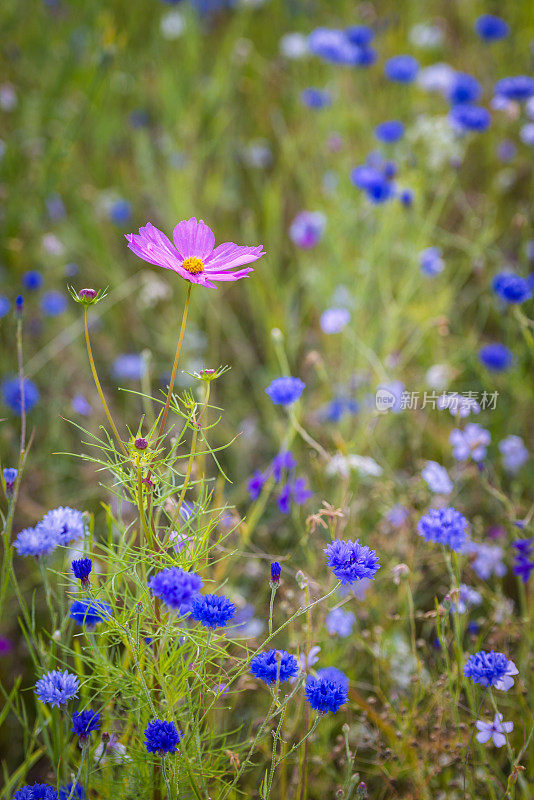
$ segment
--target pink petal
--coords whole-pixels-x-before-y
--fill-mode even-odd
[[[209,257],[205,262],[206,269],[221,269],[226,270],[241,266],[252,262],[260,258],[264,253],[262,246],[253,247],[249,246],[240,246],[230,242],[226,242],[215,248]]]
[[[173,240],[182,260],[191,256],[195,256],[205,261],[212,252],[215,244],[215,238],[213,232],[202,220],[198,221],[194,217],[186,221],[182,221],[176,225],[173,231]]]
[[[162,267],[176,271],[180,264],[179,255],[169,240],[163,233],[149,222],[145,227],[139,228],[139,235],[131,234],[127,234],[128,247],[139,257],[148,262]]]
[[[254,271],[253,268],[245,268],[245,269],[232,272],[233,271],[225,272],[213,272],[205,270],[202,274],[211,280],[220,281],[233,281],[238,280],[245,277],[250,273]]]
[[[503,734],[498,732],[494,732],[493,735],[493,741],[495,746],[497,747],[501,747],[506,744],[506,738]]]

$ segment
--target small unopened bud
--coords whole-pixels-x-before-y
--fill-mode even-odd
[[[357,788],[357,792],[356,796],[359,800],[363,800],[368,797],[367,787],[365,783],[366,782],[361,781]]]
[[[297,571],[295,578],[300,589],[304,589],[307,588],[308,584],[308,580],[304,573],[301,570]]]
[[[61,638],[61,631],[59,630],[55,630],[52,636],[52,638],[55,642],[59,642]]]
[[[136,605],[136,612],[137,614],[141,614],[143,610],[144,607],[142,602],[140,600]]]
[[[24,307],[24,298],[22,295],[18,295],[15,301],[15,314],[20,317],[22,315]]]
[[[95,299],[98,293],[97,290],[90,288],[86,288],[79,290],[78,294],[79,298],[85,301],[91,301]]]
[[[139,437],[134,441],[135,447],[139,450],[144,450],[148,447],[148,443],[147,439],[143,437]]]
[[[5,488],[6,496],[9,497],[13,496],[14,487],[18,472],[15,468],[4,468],[3,473],[5,484]]]
[[[151,480],[150,478],[146,477],[142,479],[142,483],[150,490],[152,490],[154,488],[154,484]]]
[[[271,330],[271,337],[274,341],[278,342],[282,342],[284,338],[282,331],[278,328],[276,327]]]
[[[401,579],[409,575],[410,571],[409,567],[405,563],[400,563],[395,566],[392,571],[393,575],[393,580],[396,585],[399,585]]]
[[[104,732],[101,737],[102,741],[104,744],[105,746],[110,740],[110,734],[106,732]]]
[[[281,575],[281,565],[277,562],[271,562],[270,572],[271,576],[270,585],[271,588],[277,588],[279,584]]]

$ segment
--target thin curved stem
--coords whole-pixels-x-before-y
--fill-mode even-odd
[[[98,376],[95,365],[90,342],[87,318],[87,310],[85,307],[84,312],[84,326],[86,346],[93,378],[105,413],[116,439],[118,442],[124,455],[128,456],[127,451],[122,441],[112,417],[103,392]]]
[[[184,310],[182,316],[181,326],[170,379],[169,387],[158,433],[158,440],[161,440],[165,426],[172,396],[179,359],[183,342],[189,307],[192,287],[191,282],[188,287]]]

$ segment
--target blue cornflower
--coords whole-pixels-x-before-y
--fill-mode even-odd
[[[183,570],[179,567],[170,567],[158,572],[148,581],[148,585],[153,595],[160,597],[167,606],[176,610],[181,614],[185,614],[190,611],[193,599],[203,586],[203,581],[197,574]]]
[[[517,153],[517,147],[513,141],[509,139],[505,139],[499,143],[497,150],[497,155],[500,160],[505,163],[509,162],[513,160]]]
[[[344,584],[349,584],[364,578],[373,579],[380,567],[379,558],[376,552],[367,546],[360,544],[358,540],[354,541],[335,540],[323,550],[327,555],[327,564],[337,578]]]
[[[62,292],[55,290],[50,290],[42,296],[40,304],[42,311],[48,316],[58,316],[66,311],[68,304],[67,298]]]
[[[30,270],[23,275],[22,282],[23,286],[28,290],[37,290],[41,288],[43,284],[43,276],[39,271],[35,270]]]
[[[278,497],[277,503],[279,511],[284,514],[289,514],[291,509],[291,488],[289,484],[285,484],[282,488],[280,493]]]
[[[236,613],[236,607],[227,597],[211,594],[205,595],[198,595],[193,598],[191,610],[191,617],[206,627],[213,629],[219,627],[226,627],[228,623]]]
[[[309,675],[306,681],[305,688],[305,695],[312,708],[320,714],[325,714],[329,712],[336,713],[340,707],[348,701],[347,689],[343,684],[336,680],[329,680],[326,676],[316,677]]]
[[[86,796],[85,791],[82,784],[71,782],[65,786],[60,787],[59,792],[59,800],[69,800],[69,798],[72,800],[85,800]]]
[[[83,394],[78,394],[73,397],[72,402],[72,408],[74,412],[81,415],[86,416],[90,415],[92,411],[92,408]]]
[[[294,656],[285,651],[278,651],[274,649],[270,649],[253,657],[250,663],[250,672],[256,677],[260,679],[268,685],[276,684],[277,680],[281,683],[295,676],[299,670],[298,662]]]
[[[332,94],[327,90],[320,89],[313,87],[308,87],[301,92],[300,98],[302,104],[311,109],[321,109],[329,107],[332,105]]]
[[[353,168],[350,176],[352,183],[358,188],[362,189],[366,194],[369,200],[375,204],[381,204],[394,196],[394,189],[384,173],[382,169],[366,165]]]
[[[111,222],[116,225],[121,225],[127,223],[131,219],[132,211],[131,203],[123,199],[119,199],[112,204],[109,210],[109,217]]]
[[[344,31],[325,28],[317,28],[308,36],[308,47],[310,52],[327,61],[334,64],[355,65],[357,64],[361,56],[362,49],[352,43]]]
[[[498,446],[502,456],[504,468],[508,471],[514,473],[518,471],[529,459],[529,454],[521,437],[514,435],[510,435],[499,442]]]
[[[47,197],[45,201],[49,217],[52,222],[55,222],[65,217],[66,211],[64,203],[61,197],[58,193],[53,193]]]
[[[513,542],[513,546],[516,551],[513,567],[513,573],[520,577],[523,583],[527,583],[534,568],[534,555],[532,552],[532,546],[534,538],[528,539],[520,539]]]
[[[409,189],[403,189],[398,193],[398,197],[402,205],[406,208],[410,208],[413,204],[414,196],[414,192]]]
[[[419,263],[422,273],[428,276],[433,277],[442,272],[445,266],[445,263],[442,257],[442,251],[440,247],[433,246],[425,249],[419,253]]]
[[[377,139],[385,143],[394,143],[400,140],[404,136],[405,130],[404,124],[400,121],[394,120],[390,120],[379,124],[375,127],[374,134]]]
[[[492,282],[492,289],[501,299],[510,304],[515,304],[524,302],[532,297],[532,291],[528,281],[522,277],[514,273],[508,272],[503,272],[496,275]]]
[[[4,404],[10,408],[16,414],[21,415],[22,407],[21,382],[19,377],[9,378],[2,381],[1,387]],[[24,396],[24,409],[27,414],[33,408],[39,399],[40,395],[36,386],[29,378],[24,378],[23,384]]]
[[[498,81],[494,89],[496,95],[507,99],[521,102],[531,97],[534,93],[534,78],[524,75],[510,77],[504,78]]]
[[[509,348],[501,343],[492,343],[482,347],[478,353],[478,357],[481,363],[490,370],[498,372],[505,371],[513,365],[514,359],[513,355]]]
[[[429,487],[431,491],[437,494],[450,494],[453,489],[453,484],[445,468],[436,462],[432,461],[427,461],[421,473],[421,475]]]
[[[454,458],[460,461],[464,461],[470,458],[478,462],[482,462],[486,455],[487,447],[491,441],[491,433],[476,423],[468,423],[463,430],[459,429],[454,429],[450,432],[449,441],[453,448],[452,451]]]
[[[119,380],[126,380],[135,381],[141,379],[145,371],[145,363],[143,357],[139,354],[131,353],[129,354],[123,354],[118,356],[113,363],[112,368],[112,372],[114,377]]]
[[[14,485],[16,481],[18,470],[14,468],[3,468],[3,478],[4,478],[6,494],[9,496],[13,493]]]
[[[471,131],[476,132],[484,132],[490,127],[491,121],[491,116],[489,111],[482,107],[466,103],[457,105],[451,109],[449,117],[450,122],[453,128],[461,132]]]
[[[149,723],[147,728],[144,732],[146,738],[144,743],[148,752],[163,754],[176,752],[178,745],[182,738],[182,734],[171,721],[154,720]]]
[[[46,513],[39,526],[57,539],[59,544],[66,545],[85,537],[89,532],[82,513],[78,510],[68,507],[59,507]]]
[[[455,551],[460,551],[466,543],[467,537],[466,530],[468,522],[463,515],[452,507],[439,509],[432,509],[419,520],[417,527],[417,531],[419,535],[424,537],[428,542],[435,542],[449,547]]]
[[[294,502],[298,505],[303,505],[313,496],[313,492],[307,488],[307,483],[306,478],[300,477],[295,479],[291,486],[291,495]]]
[[[407,55],[399,55],[391,58],[385,63],[384,72],[387,78],[390,80],[403,83],[409,83],[414,81],[419,70],[419,63],[413,56]]]
[[[448,91],[448,100],[453,105],[475,102],[480,97],[482,90],[479,82],[470,74],[458,72],[454,74],[451,84]]]
[[[285,471],[291,471],[297,466],[297,462],[290,451],[282,451],[276,455],[272,462],[271,467],[274,479],[277,483],[280,482]]]
[[[89,576],[92,570],[92,560],[88,558],[81,558],[83,559],[74,560],[71,565],[74,576],[81,581],[82,586],[87,586],[89,583]]]
[[[256,470],[248,481],[247,486],[249,494],[251,500],[255,500],[259,497],[268,477],[264,475],[258,470]]]
[[[350,43],[358,47],[365,47],[371,43],[375,36],[374,32],[370,27],[363,25],[357,25],[346,28],[344,32],[346,37]]]
[[[489,14],[479,16],[475,23],[475,29],[477,34],[484,40],[490,42],[500,40],[507,37],[511,31],[506,21],[499,17]]]
[[[28,528],[21,531],[16,538],[13,544],[19,555],[24,556],[32,556],[37,557],[51,553],[57,547],[58,543],[57,537],[53,535],[39,524],[33,528]]]
[[[534,560],[532,561],[528,558],[518,554],[515,558],[513,565],[513,573],[520,577],[523,583],[527,583],[534,568]]]
[[[330,681],[338,683],[346,690],[348,691],[349,685],[349,679],[342,671],[335,667],[331,666],[317,670],[317,678],[323,678]]]
[[[331,422],[338,423],[346,415],[354,415],[358,413],[360,409],[360,405],[356,399],[340,397],[336,397],[325,406],[319,412],[321,419]]]
[[[271,563],[270,570],[271,579],[271,583],[278,584],[280,580],[281,574],[281,565],[276,561]]]
[[[320,320],[320,327],[325,334],[335,334],[341,332],[351,320],[351,313],[345,308],[337,308],[333,307],[325,310],[321,315]]]
[[[297,214],[290,225],[289,231],[289,235],[294,244],[303,249],[310,249],[316,246],[322,239],[326,226],[327,219],[323,213],[318,211],[313,212],[309,211],[302,211]]]
[[[274,404],[286,406],[291,405],[299,399],[305,387],[305,383],[301,379],[290,376],[285,376],[273,380],[269,386],[265,390],[268,395]]]
[[[76,696],[79,688],[78,678],[67,670],[62,671],[54,670],[44,674],[42,678],[35,683],[35,692],[43,703],[47,703],[53,706],[61,707],[70,699]]]
[[[348,637],[351,633],[356,620],[353,613],[344,611],[341,607],[330,611],[326,618],[325,622],[328,633],[332,634],[336,634],[344,638]]]
[[[485,687],[494,687],[501,690],[506,691],[514,685],[514,680],[512,676],[518,674],[518,670],[514,663],[508,660],[505,654],[494,651],[489,652],[482,650],[469,657],[464,668],[464,676]]]
[[[4,295],[0,295],[0,318],[4,317],[10,310],[11,304],[8,298]]]
[[[111,606],[104,602],[94,600],[90,601],[78,600],[71,605],[69,612],[69,616],[79,624],[83,624],[91,628],[112,616],[113,612]]]
[[[27,785],[20,788],[13,796],[13,800],[58,800],[58,794],[55,788],[46,784],[35,783],[31,786]]]
[[[86,741],[92,732],[98,730],[101,724],[100,714],[90,709],[79,712],[74,712],[72,718],[72,732],[79,737],[82,742]]]

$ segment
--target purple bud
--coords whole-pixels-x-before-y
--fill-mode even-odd
[[[94,300],[97,294],[97,290],[90,288],[85,288],[78,291],[78,296],[83,300]]]
[[[135,440],[135,447],[139,450],[144,450],[148,447],[148,443],[145,437],[140,437]]]

